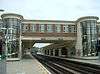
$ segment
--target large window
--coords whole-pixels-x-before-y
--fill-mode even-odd
[[[83,51],[83,55],[86,56],[92,56],[96,55],[96,51],[97,39],[97,34],[96,25],[96,21],[92,20],[87,20],[89,21],[85,21],[81,22],[82,32],[82,37]]]
[[[16,19],[12,18],[14,19],[12,19],[8,18],[10,19],[5,19],[4,22],[5,22],[3,26],[3,28],[8,28],[8,33],[11,34],[15,34],[18,33],[16,34],[20,33],[20,28],[19,28],[21,24],[20,25],[20,20]]]
[[[32,24],[32,32],[36,32],[36,24]]]
[[[63,25],[63,32],[67,33],[68,31],[68,25]]]
[[[29,29],[27,24],[23,24],[22,29],[23,32],[27,32]]]
[[[60,24],[56,24],[55,27],[55,32],[61,32],[61,25]]]
[[[76,30],[75,25],[68,25],[68,28],[69,32],[73,33],[77,31]]]
[[[40,24],[40,32],[45,32],[45,25],[44,24]]]
[[[5,40],[6,44],[5,45],[8,59],[9,58],[18,58],[19,48],[19,38],[20,34],[19,36],[20,32],[21,28],[20,30],[21,22],[21,20],[14,18],[8,18],[3,20],[4,23],[3,28],[5,28],[5,33],[4,31],[5,35],[5,38],[4,36]]]
[[[53,32],[52,25],[53,24],[48,24],[47,27],[47,32]]]

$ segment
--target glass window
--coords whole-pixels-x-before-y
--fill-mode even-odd
[[[36,24],[32,24],[32,32],[36,32]]]
[[[89,55],[94,56],[96,52],[97,36],[96,25],[96,21],[94,20],[87,20],[89,21],[84,21],[80,23],[82,28],[82,37],[83,51],[83,56],[91,56]]]
[[[55,27],[55,32],[61,32],[61,25],[60,24],[56,24]]]
[[[29,27],[28,24],[23,24],[22,28],[23,30],[23,32],[25,32],[29,31]]]
[[[63,25],[63,32],[66,32],[67,34],[68,30],[68,25]]]
[[[53,32],[52,28],[52,24],[48,24],[47,27],[47,32]]]
[[[19,48],[19,44],[18,46],[19,40],[17,42],[17,38],[19,38],[19,34],[16,33],[20,33],[20,29],[21,21],[19,19],[13,18],[5,18],[7,19],[3,19],[4,26],[2,27],[7,29],[4,31],[6,31],[5,33],[5,37],[7,40],[7,51],[8,49],[7,54],[11,54],[6,57],[10,58],[18,58]],[[23,25],[22,27],[24,27]],[[16,43],[18,44],[15,44]]]
[[[40,24],[40,32],[45,32],[45,25],[44,24]]]
[[[68,25],[68,28],[69,32],[73,33],[76,32],[75,27],[75,25]]]

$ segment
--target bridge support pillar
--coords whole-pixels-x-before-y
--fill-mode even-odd
[[[62,54],[61,49],[57,49],[59,50],[59,56],[63,55]]]
[[[76,55],[75,56],[79,57],[83,56],[82,47],[82,37],[81,26],[79,22],[77,25],[77,39],[75,48],[76,50]]]
[[[42,54],[45,55],[45,50],[42,49]]]
[[[48,50],[45,50],[45,55],[48,55]]]
[[[46,50],[46,55],[49,55],[49,50]]]
[[[22,59],[22,41],[20,36],[19,45],[19,58]]]
[[[49,48],[49,55],[51,55],[51,50]]]
[[[46,55],[46,50],[44,50],[44,55]]]
[[[55,49],[53,49],[53,56],[55,56]]]

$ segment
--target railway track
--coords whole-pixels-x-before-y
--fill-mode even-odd
[[[87,63],[77,62],[79,61],[73,61],[62,58],[57,57],[53,57],[41,55],[34,55],[35,57],[36,58],[44,65],[51,70],[52,70],[53,73],[51,74],[100,74],[100,66],[99,65],[95,65]]]

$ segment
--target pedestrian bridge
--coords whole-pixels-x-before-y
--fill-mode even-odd
[[[74,21],[70,21],[54,20],[30,20],[24,19],[22,15],[11,13],[1,14],[0,25],[0,53],[1,57],[6,57],[6,60],[11,62],[7,62],[8,68],[8,70],[13,73],[9,73],[8,71],[8,74],[15,74],[17,71],[17,74],[23,74],[27,73],[26,70],[27,70],[31,71],[28,73],[32,74],[34,69],[35,72],[34,72],[35,74],[37,70],[36,70],[37,68],[39,72],[38,74],[44,73],[42,74],[48,74],[46,70],[46,73],[43,68],[38,68],[40,67],[39,64],[35,64],[39,61],[35,61],[34,57],[33,60],[28,60],[28,59],[24,61],[23,58],[27,54],[29,54],[25,52],[31,52],[31,49],[33,49],[33,45],[36,43],[52,43],[52,44],[45,47],[40,48],[38,52],[40,52],[40,54],[39,55],[35,55],[37,54],[36,52],[32,52],[33,55],[43,63],[50,67],[53,71],[57,72],[57,74],[60,72],[61,74],[65,74],[65,72],[72,73],[74,73],[73,72],[77,74],[78,73],[80,72],[86,74],[87,72],[91,73],[98,72],[100,73],[100,67],[96,65],[100,62],[100,61],[96,60],[93,61],[91,65],[84,60],[86,65],[83,64],[83,60],[78,60],[74,61],[74,59],[70,59],[70,58],[74,58],[83,59],[89,57],[92,59],[94,59],[90,57],[98,58],[97,55],[97,48],[98,44],[100,44],[99,36],[100,32],[100,22],[98,22],[98,20],[99,18],[95,16],[88,16],[82,17]],[[19,60],[21,61],[14,62],[13,63],[12,60]],[[94,66],[94,61],[97,64],[95,65]],[[79,72],[76,73],[76,69]],[[40,70],[40,69],[43,71],[42,73]],[[86,66],[88,65],[89,67]],[[18,67],[17,69],[15,68]],[[73,71],[72,69],[73,66]],[[68,60],[69,58],[69,62]],[[33,67],[34,64],[34,68]]]
[[[26,51],[27,48],[30,51],[35,43],[51,43],[53,44],[43,48],[41,48],[41,53],[45,55],[62,56],[60,55],[73,56],[81,56],[79,57],[86,56],[96,56],[97,52],[97,50],[96,50],[99,43],[99,35],[100,31],[99,30],[100,22],[98,22],[98,20],[99,18],[95,16],[88,16],[82,17],[74,21],[55,20],[30,20],[26,19],[21,15],[13,13],[6,13],[1,15],[0,24],[1,28],[0,29],[1,42],[2,40],[5,51],[7,58],[17,58],[21,59],[25,50]]]

